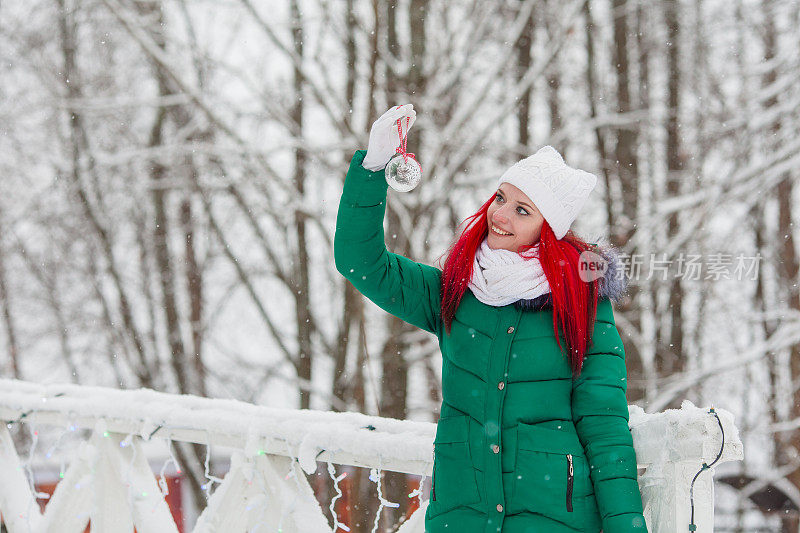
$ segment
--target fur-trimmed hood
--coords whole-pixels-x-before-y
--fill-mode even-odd
[[[609,243],[595,245],[594,251],[604,257],[608,264],[608,268],[605,274],[598,281],[598,300],[607,299],[617,302],[626,295],[628,281],[618,249]],[[523,299],[513,303],[516,307],[531,311],[552,308],[552,295],[548,293],[533,299]]]

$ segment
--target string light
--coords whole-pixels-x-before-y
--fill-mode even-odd
[[[148,436],[147,440],[150,440],[158,431],[164,427],[162,424],[159,424]]]
[[[59,436],[56,441],[48,450],[45,455],[48,460],[53,454],[60,446],[62,440],[66,435],[70,433],[70,431],[63,431]],[[61,471],[63,475],[63,463],[62,465]],[[75,426],[70,425],[70,429]]]
[[[703,462],[700,470],[695,475],[692,480],[690,487],[690,496],[691,514],[690,518],[689,531],[692,532],[697,530],[697,526],[694,522],[694,511],[693,490],[695,481],[702,472],[710,469],[720,458],[722,454],[724,446],[725,438],[724,430],[721,421],[714,408],[713,407],[709,409],[708,413],[714,415],[720,428],[722,436],[722,441],[719,452],[714,460],[709,464]]]
[[[46,459],[50,459],[55,452],[61,447],[61,443],[65,436],[74,433],[76,427],[74,424],[70,423],[66,430],[61,433],[54,444],[49,448],[45,455]],[[66,466],[64,461],[63,454],[60,460],[59,473],[59,479],[63,479],[65,475]]]
[[[172,462],[176,469],[178,475],[181,475],[181,469],[172,451],[172,442],[170,439],[166,439],[167,450],[169,457],[164,463],[160,471],[159,484],[162,494],[165,498],[169,493],[169,488],[165,476],[165,471],[169,463]]]
[[[209,493],[214,483],[221,483],[222,479],[219,478],[210,474],[209,468],[210,458],[210,434],[206,433],[206,454],[204,464],[204,475],[207,480],[207,482],[200,487],[206,492],[206,499],[211,495]]]
[[[428,477],[425,475],[420,476],[420,481],[418,487],[408,494],[408,498],[411,499],[417,496],[418,498],[418,506],[421,507],[422,505],[422,501],[421,497],[423,493],[424,480]]]
[[[248,460],[253,470],[253,477],[258,481],[261,493],[265,495],[269,494],[267,487],[267,482],[262,469],[257,468],[257,458],[254,460]],[[250,531],[250,533],[255,533],[262,525],[269,526],[266,522],[266,513],[268,509],[267,505],[268,501],[264,497],[265,501],[262,507],[255,525]],[[248,482],[252,485],[252,480]]]
[[[18,418],[11,420],[5,421],[7,428],[11,429],[13,425],[22,422],[28,415],[32,414],[37,410],[31,409],[20,414]],[[61,397],[66,394],[62,392],[63,393],[58,393],[53,396],[54,398]],[[44,404],[47,400],[46,397],[42,397],[42,401]]]
[[[349,527],[338,522],[338,515],[335,510],[335,503],[343,494],[339,486],[339,482],[347,476],[347,472],[342,473],[339,477],[335,477],[335,469],[332,463],[328,460],[327,465],[327,469],[330,477],[334,482],[334,488],[337,493],[331,500],[329,508],[334,521],[333,526],[333,533],[335,533],[340,528],[345,531],[350,531]]]
[[[396,508],[399,507],[399,503],[395,503],[385,499],[382,493],[382,457],[379,455],[379,464],[378,468],[371,468],[369,479],[372,481],[377,483],[377,489],[379,501],[379,506],[376,512],[375,521],[371,533],[376,533],[379,525],[380,516],[383,508],[388,507]]]
[[[287,447],[287,453],[290,459],[289,473],[284,479],[294,478],[297,489],[294,493],[294,497],[290,505],[282,510],[280,520],[278,526],[278,532],[282,531],[282,527],[284,519],[287,513],[287,509],[295,509],[298,496],[300,495],[303,488],[296,474],[296,468],[299,468],[299,458],[293,455],[289,444],[285,440]],[[294,466],[296,462],[298,466]],[[301,472],[303,472],[301,467]]]
[[[46,494],[37,492],[35,487],[34,476],[31,466],[33,460],[33,456],[38,443],[38,432],[33,428],[32,424],[28,424],[28,428],[32,436],[32,440],[28,455],[24,464],[21,468],[24,470],[26,479],[29,485],[30,491],[34,497],[29,500],[28,505],[27,513],[25,517],[28,528],[30,531],[31,525],[30,521],[33,513],[38,513],[38,509],[33,509],[37,498],[43,498],[43,495],[47,496]],[[24,515],[20,515],[21,519]]]
[[[134,484],[132,478],[132,472],[134,468],[134,464],[138,453],[138,446],[133,446],[133,439],[135,438],[133,434],[128,434],[120,442],[118,447],[123,448],[129,447],[132,448],[131,457],[124,474],[125,485],[128,489],[128,500],[130,509],[134,509],[134,501],[135,495],[133,490]],[[106,431],[103,436],[107,437],[110,436],[110,433]],[[142,493],[142,497],[146,497],[148,493]]]

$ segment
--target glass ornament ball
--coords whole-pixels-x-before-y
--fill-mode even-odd
[[[392,157],[386,167],[385,172],[386,179],[389,185],[395,190],[401,192],[407,192],[415,188],[420,181],[422,173],[421,167],[417,161],[410,157],[404,158],[402,154],[398,154]]]

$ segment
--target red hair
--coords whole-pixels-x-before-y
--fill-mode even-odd
[[[559,334],[560,327],[569,351],[568,360],[574,376],[579,376],[585,354],[590,345],[595,322],[598,293],[597,281],[585,282],[579,277],[579,259],[582,252],[593,248],[570,231],[559,241],[545,219],[539,241],[539,259],[550,287],[553,307],[553,329],[559,348],[563,350]],[[474,259],[477,250],[488,234],[487,210],[495,198],[495,194],[480,207],[478,211],[465,220],[466,225],[460,236],[450,248],[442,273],[441,302],[441,313],[448,335],[458,306],[472,278]],[[535,243],[522,247],[518,252],[531,248]]]

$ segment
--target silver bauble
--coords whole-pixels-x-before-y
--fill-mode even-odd
[[[386,166],[385,172],[386,180],[393,189],[400,192],[407,192],[415,188],[420,181],[422,173],[421,167],[415,159],[407,156],[404,158],[402,154],[395,154]]]

